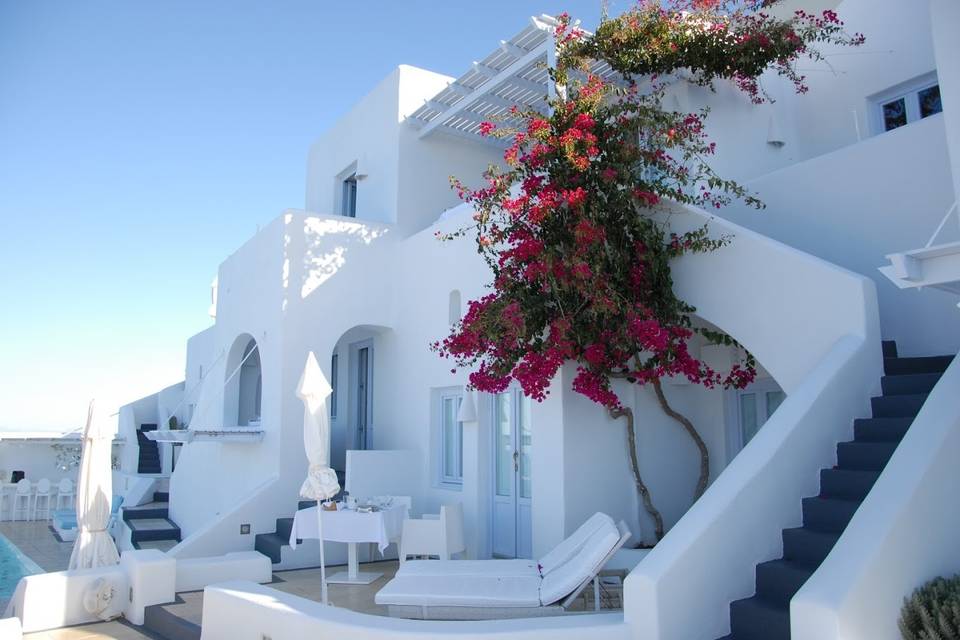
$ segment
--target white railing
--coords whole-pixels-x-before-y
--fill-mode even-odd
[[[941,232],[952,214],[958,211],[958,205],[960,201],[955,201],[949,208],[931,237],[924,248],[928,248],[932,246],[935,240]],[[960,214],[958,214],[958,225],[960,225]]]

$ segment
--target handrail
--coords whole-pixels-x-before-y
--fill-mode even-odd
[[[958,209],[958,204],[960,204],[960,200],[953,203],[949,208],[935,231],[926,244],[924,248],[929,248],[933,243],[942,230],[952,213]],[[960,222],[960,215],[958,215],[958,222]]]

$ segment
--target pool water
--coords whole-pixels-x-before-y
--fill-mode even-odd
[[[0,602],[11,598],[21,578],[25,576],[44,572],[39,566],[23,553],[4,536],[0,534]]]

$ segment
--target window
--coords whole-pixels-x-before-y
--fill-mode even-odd
[[[352,173],[342,181],[341,206],[341,215],[356,218],[357,179],[356,173]]]
[[[462,485],[463,471],[463,448],[462,444],[463,428],[462,422],[458,421],[458,416],[462,398],[461,394],[447,394],[440,397],[440,482],[446,484]]]
[[[941,112],[942,108],[939,85],[935,74],[928,74],[920,78],[899,86],[874,98],[875,108],[875,115],[878,131],[883,132],[892,130]]]
[[[331,394],[330,411],[331,418],[337,418],[337,398],[338,376],[338,354],[333,354],[331,360],[331,379],[330,381],[332,390]]]

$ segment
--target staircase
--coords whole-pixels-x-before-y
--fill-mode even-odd
[[[952,360],[952,356],[898,358],[895,342],[883,342],[884,374],[882,381],[882,395],[871,399],[873,417],[854,421],[854,441],[838,443],[836,467],[820,471],[820,495],[802,500],[803,527],[782,530],[784,557],[756,565],[756,591],[753,597],[733,602],[730,606],[731,634],[719,640],[790,640],[789,602],[793,596],[822,563],[867,495],[931,391]]]
[[[145,474],[157,474],[161,473],[161,465],[158,446],[156,442],[150,440],[145,436],[145,432],[153,431],[157,430],[157,424],[141,424],[137,432],[137,436],[139,451],[138,473]]]
[[[282,559],[282,548],[289,545],[289,540],[293,524],[293,517],[276,519],[276,529],[274,533],[257,534],[255,537],[255,550],[269,557],[274,565],[281,563]],[[300,501],[298,504],[298,510],[304,509],[316,506],[316,501]]]
[[[161,492],[155,492],[153,498],[153,502],[135,507],[122,507],[122,516],[123,520],[131,532],[131,543],[135,549],[150,548],[167,551],[181,541],[181,532],[179,526],[169,519],[169,498],[167,493]]]

